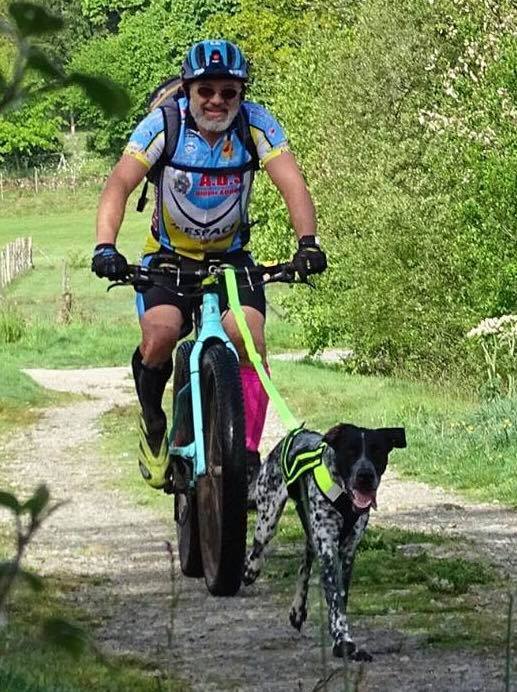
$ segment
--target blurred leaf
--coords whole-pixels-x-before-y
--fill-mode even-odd
[[[29,511],[33,517],[37,517],[47,505],[49,501],[50,497],[49,491],[45,485],[40,485],[36,490],[32,497],[22,506],[22,511]]]
[[[29,50],[28,60],[27,62],[28,66],[47,76],[59,79],[64,79],[64,74],[62,71],[53,61],[48,58],[42,50],[32,45]]]
[[[4,561],[0,563],[0,579],[12,575],[16,570],[16,563],[12,561]]]
[[[43,589],[44,585],[43,579],[38,575],[19,568],[17,573],[19,577],[23,578],[29,587],[35,592],[39,592]]]
[[[130,100],[126,91],[111,80],[105,77],[99,77],[77,72],[74,72],[68,77],[67,84],[74,84],[81,87],[90,99],[102,109],[106,115],[122,117],[127,114],[130,104]]]
[[[0,18],[0,34],[12,34],[13,32],[13,28],[10,23]]]
[[[4,491],[0,491],[0,506],[2,506],[12,510],[17,514],[19,514],[21,510],[21,506],[19,502],[16,497],[12,494]]]
[[[9,7],[9,12],[22,36],[38,35],[56,31],[62,28],[64,24],[63,19],[46,11],[43,7],[27,2],[14,2]]]
[[[84,650],[86,646],[88,637],[84,629],[63,619],[57,618],[50,618],[44,622],[43,629],[43,635],[45,640],[64,649],[73,656],[77,658]]]

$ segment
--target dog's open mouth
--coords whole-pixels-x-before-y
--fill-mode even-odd
[[[354,509],[360,512],[366,510],[370,508],[377,509],[376,496],[376,490],[366,491],[360,491],[356,489],[352,489],[351,494],[352,502],[354,506]]]

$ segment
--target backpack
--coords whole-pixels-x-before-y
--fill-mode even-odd
[[[136,207],[138,212],[143,212],[148,200],[147,195],[149,183],[158,184],[162,170],[171,159],[176,149],[181,125],[178,101],[185,96],[180,76],[174,76],[161,84],[152,92],[148,99],[147,108],[149,112],[158,108],[162,111],[164,118],[165,145],[160,159],[154,163],[147,173],[145,182]],[[251,134],[247,112],[241,105],[237,117],[237,134],[251,157],[251,168],[256,172],[259,168],[259,156]]]

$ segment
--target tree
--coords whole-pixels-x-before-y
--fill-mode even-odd
[[[119,123],[109,122],[94,108],[85,102],[79,110],[80,123],[92,130],[91,147],[105,154],[119,154],[136,122],[146,113],[148,95],[164,80],[174,74],[178,74],[187,49],[195,41],[200,39],[204,34],[201,22],[222,7],[233,8],[233,2],[175,0],[173,14],[169,0],[150,0],[149,7],[134,13],[124,12],[116,34],[100,36],[85,44],[75,57],[72,64],[73,68],[110,76],[114,80],[125,85],[132,98],[133,106],[127,118]]]
[[[104,29],[111,33],[116,33],[120,22],[125,13],[133,13],[149,6],[150,0],[80,0],[81,9],[85,17],[89,19],[93,25],[100,29]]]
[[[125,91],[105,77],[95,77],[87,73],[78,71],[66,74],[40,47],[34,45],[34,38],[54,33],[63,27],[62,18],[47,12],[42,6],[24,2],[9,4],[8,13],[9,19],[0,19],[0,33],[8,43],[0,44],[0,69],[0,113],[7,112],[0,120],[0,150],[2,158],[33,153],[37,150],[48,150],[54,146],[57,136],[57,121],[45,107],[49,102],[40,100],[49,93],[70,86],[79,86],[88,97],[95,101],[109,116],[125,114],[129,106],[129,100]],[[28,99],[32,102],[25,119],[23,113],[8,114],[17,106]],[[13,56],[12,65],[6,64],[6,56]]]

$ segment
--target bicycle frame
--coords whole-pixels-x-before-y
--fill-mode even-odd
[[[220,341],[238,358],[237,351],[224,330],[222,323],[219,305],[219,297],[216,291],[217,279],[213,276],[203,280],[202,285],[204,290],[201,311],[200,327],[189,361],[190,381],[178,392],[176,409],[173,413],[173,420],[170,439],[174,440],[177,426],[190,397],[194,429],[194,441],[186,446],[176,446],[171,442],[169,448],[169,454],[193,460],[193,473],[190,483],[193,488],[198,476],[206,475],[206,466],[200,376],[201,357],[204,345],[209,341]]]

